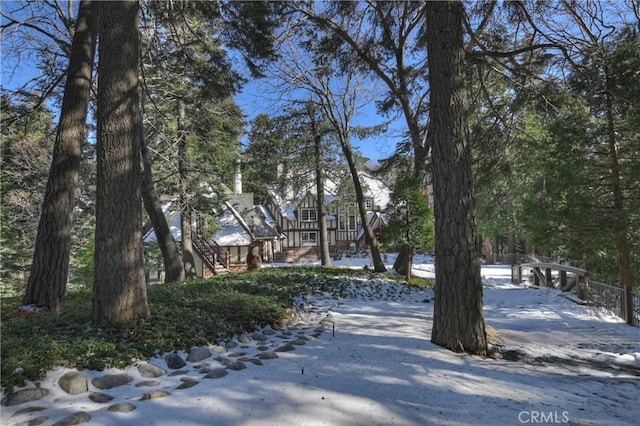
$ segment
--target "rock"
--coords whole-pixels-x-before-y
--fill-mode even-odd
[[[199,382],[193,379],[189,378],[181,378],[182,383],[178,386],[177,385],[176,389],[185,389],[190,388],[198,384]]]
[[[222,365],[226,367],[227,367],[233,363],[234,362],[226,358],[221,357],[216,360]]]
[[[246,364],[241,361],[236,361],[229,365],[227,368],[233,370],[239,370],[246,369]]]
[[[226,376],[228,373],[226,369],[222,368],[216,368],[207,373],[204,377],[204,378],[211,379],[220,378]]]
[[[126,384],[132,381],[134,379],[127,374],[121,373],[123,374],[118,374],[106,375],[98,378],[94,378],[91,383],[98,389],[109,389]]]
[[[277,353],[273,352],[265,352],[258,354],[258,358],[263,360],[274,359],[278,358],[279,357]]]
[[[275,350],[274,352],[286,352],[295,350],[295,348],[293,345],[289,344],[286,344],[276,349]]]
[[[160,384],[160,382],[153,380],[148,380],[146,381],[142,381],[135,384],[135,387],[146,387],[159,386]]]
[[[107,410],[111,412],[130,412],[135,410],[136,406],[131,403],[117,403],[108,407]]]
[[[266,341],[267,339],[267,338],[264,334],[259,332],[256,332],[251,335],[252,339],[258,341]]]
[[[242,335],[238,337],[238,341],[242,344],[246,344],[251,342],[251,340],[248,336],[244,335]]]
[[[269,347],[267,346],[259,346],[256,348],[260,351],[265,351],[269,349]]]
[[[259,365],[259,366],[263,365],[262,361],[260,359],[254,358],[243,357],[238,360],[244,362],[249,362],[254,364],[255,365]]]
[[[89,399],[92,401],[96,403],[105,403],[110,401],[113,400],[113,397],[109,395],[103,393],[95,392],[94,392],[89,395]]]
[[[267,328],[262,331],[262,334],[266,336],[269,335],[274,335],[276,333],[273,329],[269,328]]]
[[[42,388],[28,388],[9,394],[1,400],[0,404],[4,406],[11,406],[33,401],[38,400],[44,397],[49,394],[49,390]]]
[[[40,416],[29,420],[16,423],[15,423],[11,426],[36,426],[40,425],[44,423],[48,420],[48,416]]]
[[[197,370],[206,368],[210,365],[207,363],[202,363],[200,364],[194,364],[192,367]]]
[[[153,378],[162,376],[166,375],[166,371],[162,368],[153,364],[146,362],[142,362],[137,365],[137,368],[141,376],[145,378]]]
[[[168,377],[172,377],[185,374],[189,371],[186,370],[177,370],[168,374]]]
[[[86,412],[82,411],[80,412],[74,413],[58,422],[54,423],[54,426],[69,426],[89,422],[91,419],[90,415]]]
[[[290,345],[304,345],[306,344],[305,339],[298,338],[289,342]]]
[[[231,352],[233,353],[229,353],[227,356],[231,358],[238,358],[243,356],[246,355],[246,352]]]
[[[34,412],[45,410],[47,407],[37,406],[33,406],[31,407],[27,407],[23,409],[21,409],[15,412],[12,416],[17,416]]]
[[[82,372],[75,371],[65,373],[58,381],[58,384],[62,390],[69,394],[74,395],[83,393],[88,391],[88,382],[86,377]]]
[[[485,326],[486,338],[488,343],[495,346],[504,346],[504,343],[500,336],[498,332],[493,326],[486,324]]]
[[[226,343],[225,346],[228,349],[235,348],[237,345],[237,343],[232,341],[230,341]]]
[[[167,364],[167,367],[171,369],[180,369],[186,366],[186,363],[178,354],[174,353],[170,353],[165,356],[165,360]]]
[[[198,362],[211,356],[212,354],[210,349],[206,346],[202,346],[200,347],[196,347],[192,348],[187,358],[187,361],[192,362]]]
[[[168,392],[159,390],[155,390],[148,393],[146,393],[139,399],[142,401],[147,400],[156,399],[169,396],[171,394]]]
[[[227,352],[226,348],[223,347],[218,345],[216,345],[212,347],[212,350],[214,353],[223,354]]]

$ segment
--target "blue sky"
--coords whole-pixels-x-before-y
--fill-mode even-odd
[[[283,107],[279,94],[274,92],[269,83],[263,79],[249,81],[242,91],[236,97],[237,102],[247,116],[248,122],[261,113],[274,116],[278,115]],[[396,144],[400,140],[405,129],[401,120],[394,120],[390,126],[387,133],[364,140],[352,139],[352,145],[364,155],[373,161],[391,156],[395,150]],[[370,126],[383,123],[386,119],[376,112],[375,104],[371,102],[363,107],[354,118],[353,125]]]

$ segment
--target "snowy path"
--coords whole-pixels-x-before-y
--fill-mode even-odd
[[[378,300],[367,297],[341,300],[319,299],[314,301],[315,318],[326,318],[327,331],[291,352],[281,353],[278,359],[266,361],[263,366],[252,365],[218,380],[202,379],[195,368],[186,374],[200,382],[191,388],[176,391],[177,377],[159,376],[160,388],[172,394],[165,398],[141,401],[133,386],[110,389],[117,402],[134,402],[137,409],[127,413],[113,413],[79,395],[69,396],[58,390],[39,402],[51,404],[48,412],[51,420],[57,421],[78,410],[90,412],[92,425],[475,425],[508,425],[550,423],[581,425],[635,425],[640,417],[640,329],[631,327],[598,309],[577,305],[553,290],[511,286],[503,269],[484,269],[485,322],[496,328],[504,340],[506,352],[519,361],[487,359],[452,353],[430,343],[433,303],[422,303],[430,291]],[[54,389],[61,372],[53,372],[43,385]],[[7,424],[13,408],[3,407],[2,423]],[[126,371],[140,381],[139,373],[133,368]],[[160,359],[151,361],[166,368]]]

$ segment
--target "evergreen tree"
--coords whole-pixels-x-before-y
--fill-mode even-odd
[[[407,254],[399,256],[394,268],[399,273],[404,274],[408,280],[411,276],[412,259],[417,250],[428,251],[433,251],[435,244],[434,221],[433,213],[429,208],[418,181],[414,176],[397,181],[391,196],[392,206],[387,212],[388,221],[384,230],[384,241],[397,247],[402,247],[401,252]]]
[[[80,4],[71,50],[67,77],[50,172],[44,199],[30,274],[23,303],[36,305],[57,313],[61,310],[66,291],[66,287],[69,275],[69,263],[71,251],[71,231],[82,149],[86,136],[86,122],[88,110],[96,39],[93,6],[91,0],[83,0]]]
[[[142,223],[140,149],[140,104],[138,88],[139,78],[140,40],[138,30],[139,3],[134,0],[118,2],[97,2],[99,27],[98,98],[97,169],[95,255],[93,291],[93,322],[99,325],[106,325],[146,318],[150,315],[147,301],[142,240]]]
[[[2,132],[0,136],[0,192],[1,196],[0,209],[0,277],[5,284],[10,284],[24,292],[24,282],[30,267],[36,238],[41,206],[50,166],[55,134],[53,113],[42,105],[34,107],[38,102],[37,98],[26,104],[15,103],[4,91],[0,100],[0,118],[2,125]]]
[[[465,79],[465,52],[463,42],[464,7],[461,2],[436,2],[429,5],[426,17],[426,38],[429,57],[429,66],[431,101],[432,156],[436,242],[436,296],[432,334],[432,342],[455,351],[461,351],[483,356],[487,354],[487,343],[482,308],[482,287],[474,210],[473,179],[471,175],[471,150],[468,131],[468,109]]]

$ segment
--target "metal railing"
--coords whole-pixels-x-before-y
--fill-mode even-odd
[[[614,313],[621,318],[625,318],[624,311],[624,289],[618,286],[614,286],[591,280],[589,280],[588,284],[586,300],[597,306],[602,307]],[[632,293],[632,325],[636,326],[640,326],[640,292]]]
[[[563,291],[571,291],[580,298],[596,306],[602,307],[612,312],[621,318],[625,319],[625,291],[622,287],[610,285],[589,279],[587,271],[567,265],[544,263],[530,263],[526,264],[512,264],[512,282],[519,284],[526,276],[530,276],[535,283],[559,289]],[[630,324],[640,327],[640,292],[631,292],[631,319]],[[559,282],[553,280],[551,270],[559,270]],[[566,272],[574,275],[575,280],[567,281]]]

